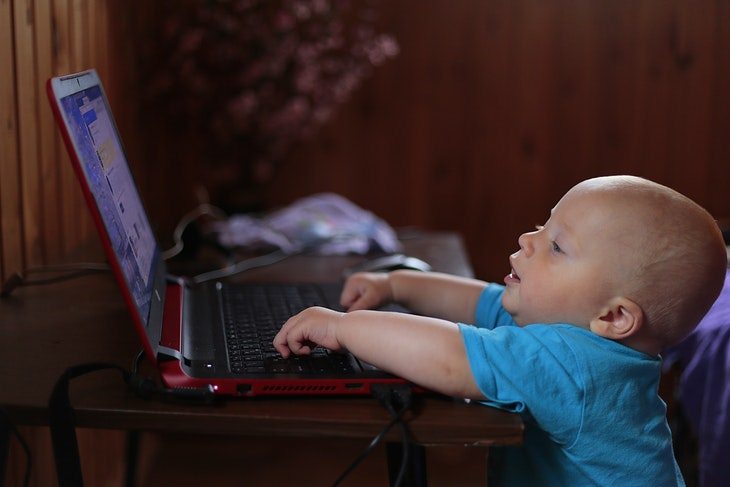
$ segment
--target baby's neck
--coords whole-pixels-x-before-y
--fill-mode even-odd
[[[657,356],[662,350],[661,346],[654,339],[650,339],[643,337],[634,335],[622,340],[615,340],[619,343],[623,344],[623,345],[638,351],[651,356]]]

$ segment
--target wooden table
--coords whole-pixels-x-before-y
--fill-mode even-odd
[[[128,368],[140,345],[116,284],[110,274],[100,274],[52,285],[17,289],[11,297],[0,300],[0,401],[14,425],[48,425],[47,401],[55,381],[66,368],[79,363],[99,361],[112,362]],[[127,390],[117,373],[109,371],[83,376],[72,383],[71,398],[79,427],[127,430],[260,436],[356,438],[369,439],[378,434],[388,420],[387,412],[370,397],[354,398],[347,397],[226,399],[210,407],[141,399]],[[415,441],[421,445],[462,445],[483,446],[517,444],[522,440],[523,424],[518,416],[490,408],[434,395],[418,397],[408,422]],[[237,280],[333,281],[340,277],[343,270],[363,260],[360,256],[332,257],[300,255],[262,269],[252,270]],[[414,233],[402,236],[406,252],[430,262],[435,270],[468,276],[472,274],[461,240],[454,233]],[[399,439],[396,427],[387,438],[393,442]]]

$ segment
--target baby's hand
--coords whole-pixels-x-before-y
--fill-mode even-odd
[[[366,309],[374,309],[387,304],[393,301],[393,296],[388,274],[380,273],[357,273],[348,278],[343,289],[340,300],[340,304],[348,311],[352,311]]]
[[[344,314],[320,307],[311,307],[290,318],[283,326],[272,342],[274,346],[286,359],[291,353],[298,354],[309,354],[314,346],[318,345],[338,352],[343,349],[336,336],[336,328],[340,318]]]

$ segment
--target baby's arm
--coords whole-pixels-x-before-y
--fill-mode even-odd
[[[366,362],[434,391],[455,397],[472,398],[483,398],[473,378],[458,325],[444,320],[397,313],[362,311],[339,313],[328,309],[315,307],[308,309],[289,319],[274,339],[275,348],[286,358],[291,354],[308,354],[314,344],[334,350],[347,350]]]
[[[400,303],[417,314],[439,318],[454,322],[472,323],[474,319],[476,304],[487,283],[477,280],[439,273],[429,273],[414,271],[395,271],[388,274],[358,273],[349,278],[343,290],[341,304],[350,311],[375,308],[393,302]]]

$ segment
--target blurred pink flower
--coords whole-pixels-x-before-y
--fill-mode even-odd
[[[153,46],[145,46],[146,73],[149,102],[185,127],[193,127],[210,146],[216,160],[211,164],[238,164],[239,171],[214,171],[220,174],[240,174],[238,185],[254,185],[272,174],[276,163],[293,143],[313,134],[352,93],[372,69],[397,55],[399,50],[396,40],[390,35],[377,32],[375,9],[360,0],[355,7],[345,0],[163,0],[160,5],[160,26]]]

